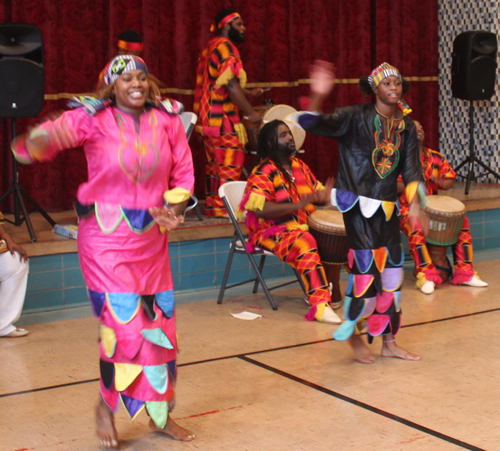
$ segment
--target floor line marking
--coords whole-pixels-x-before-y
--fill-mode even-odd
[[[322,386],[298,377],[291,374],[268,365],[245,356],[241,356],[239,359],[262,368],[291,380],[349,403],[407,426],[433,436],[440,439],[472,451],[488,451],[462,441],[428,428],[412,421],[357,400],[341,394]]]
[[[320,340],[274,348],[255,351],[203,360],[181,364],[177,367],[184,367],[201,364],[221,361],[248,356],[291,349],[323,343],[331,341],[337,341],[332,338]],[[81,381],[33,389],[16,392],[0,394],[0,399],[6,397],[56,389],[99,381],[99,379],[91,379],[87,380]],[[500,311],[500,308],[483,311],[428,321],[419,323],[409,324],[401,327],[402,329],[436,323],[473,316],[483,314],[496,312]]]

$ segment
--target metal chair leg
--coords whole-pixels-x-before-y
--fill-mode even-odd
[[[262,274],[266,258],[266,254],[262,254],[259,263],[259,273]],[[254,287],[252,292],[255,293],[257,293],[259,284],[259,280],[256,276]]]
[[[227,283],[231,267],[233,258],[235,251],[236,241],[236,237],[234,237],[230,249],[222,282],[217,303],[221,304],[223,299],[225,290]]]

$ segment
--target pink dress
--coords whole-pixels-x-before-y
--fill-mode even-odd
[[[101,321],[100,342],[101,393],[105,401],[114,412],[118,409],[120,398],[132,418],[145,408],[158,427],[164,427],[169,412],[173,407],[176,372],[176,340],[173,287],[168,250],[168,238],[153,221],[147,208],[164,206],[164,192],[177,188],[192,192],[194,181],[192,157],[181,122],[178,116],[152,108],[140,115],[139,121],[114,107],[109,107],[92,115],[80,108],[65,113],[55,121],[43,123],[35,132],[46,134],[48,144],[41,160],[48,160],[64,149],[83,145],[87,158],[89,179],[78,188],[77,198],[80,204],[89,206],[90,213],[79,219],[78,248],[81,267],[95,314]],[[24,138],[13,143],[13,151],[20,162],[34,161],[24,146]]]

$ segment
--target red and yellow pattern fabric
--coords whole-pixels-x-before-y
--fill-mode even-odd
[[[198,116],[197,130],[200,134],[213,137],[218,137],[222,134],[235,132],[235,125],[240,123],[237,107],[231,100],[225,87],[232,78],[238,78],[241,88],[245,87],[247,78],[238,50],[229,39],[219,36],[212,39],[201,53],[198,64],[194,104],[194,111]]]
[[[250,206],[253,199],[261,197],[266,201],[278,203],[295,203],[300,201],[302,196],[311,194],[322,187],[306,164],[297,158],[291,158],[291,166],[294,182],[290,183],[285,179],[277,166],[270,159],[265,159],[257,166],[253,170],[248,179],[244,198],[245,204],[242,203],[241,209],[256,210]],[[261,218],[257,221],[248,220],[247,225],[251,241],[256,240],[270,229],[278,227],[282,230],[292,230],[298,228],[307,229],[308,217],[316,208],[310,204],[286,217],[274,220]],[[247,218],[256,218],[250,213]]]
[[[1,211],[0,214],[0,225],[3,225],[5,221],[5,219]]]
[[[324,187],[316,179],[306,164],[295,158],[291,158],[292,175],[294,182],[290,183],[283,175],[279,168],[270,159],[265,159],[253,170],[248,179],[244,197],[240,206],[240,210],[247,210],[247,219],[246,223],[249,236],[249,246],[258,247],[274,253],[277,257],[297,270],[301,277],[306,289],[309,304],[313,307],[319,304],[331,301],[328,284],[322,263],[317,250],[317,243],[313,236],[309,233],[307,224],[309,214],[315,211],[315,207],[311,204],[282,218],[272,220],[263,218],[259,219],[251,212],[263,208],[266,201],[277,203],[295,203],[300,201],[302,196],[310,194]],[[307,316],[308,320],[314,318]]]
[[[409,206],[406,194],[404,193],[399,197],[400,207],[400,229],[407,235],[410,253],[415,262],[417,274],[422,272],[428,280],[441,284],[442,280],[429,254],[424,233],[419,229],[412,230],[408,220]],[[452,246],[454,261],[454,271],[451,284],[457,284],[468,281],[474,276],[473,264],[473,247],[468,218],[465,217],[457,243]],[[443,155],[439,152],[425,147],[421,155],[422,171],[424,178],[427,195],[433,195],[438,193],[438,185],[432,181],[439,178],[456,179],[456,173]]]
[[[207,159],[206,168],[206,197],[205,208],[207,216],[221,216],[227,213],[222,201],[218,194],[218,190],[221,185],[227,182],[240,180],[245,157],[244,147],[235,134],[224,134],[219,137],[202,136]]]
[[[206,192],[206,215],[211,216],[222,216],[227,214],[222,201],[218,195],[218,189],[224,182],[240,180],[245,157],[244,146],[247,141],[245,129],[240,120],[237,107],[231,100],[227,91],[226,86],[231,79],[237,77],[242,88],[246,85],[246,75],[238,50],[227,38],[220,36],[212,39],[201,53],[198,64],[194,105],[194,111],[198,116],[196,131],[201,135],[207,157],[206,170],[207,187]]]

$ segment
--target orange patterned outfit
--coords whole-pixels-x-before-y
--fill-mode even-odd
[[[328,284],[322,263],[317,250],[316,240],[308,231],[308,217],[316,208],[311,204],[285,217],[277,219],[271,219],[257,218],[251,211],[262,210],[266,201],[277,203],[296,203],[300,201],[301,197],[323,188],[322,184],[318,182],[306,164],[297,158],[291,158],[292,184],[287,180],[274,162],[268,159],[262,160],[253,170],[248,179],[244,197],[239,209],[248,211],[246,223],[250,240],[247,246],[257,247],[268,250],[296,269],[299,273],[305,286],[309,303],[311,307],[331,301]],[[307,319],[314,320],[314,309],[312,314],[306,316]]]
[[[208,216],[221,216],[227,214],[222,201],[218,195],[218,189],[224,182],[240,180],[245,157],[244,146],[247,142],[246,133],[243,125],[240,121],[237,108],[231,100],[226,88],[229,81],[235,77],[239,79],[240,86],[244,88],[246,81],[246,74],[238,50],[229,39],[220,36],[212,39],[201,53],[198,63],[194,105],[194,111],[198,116],[196,131],[201,135],[207,157],[206,170],[207,185],[206,190],[206,212]]]
[[[428,280],[437,284],[441,284],[442,280],[429,255],[424,234],[420,229],[412,230],[408,220],[409,206],[404,192],[399,198],[400,206],[400,229],[408,236],[409,250],[415,262],[417,274],[422,272]],[[454,285],[470,281],[474,275],[473,264],[473,247],[468,218],[465,217],[457,242],[452,248],[454,260],[454,273],[451,281]],[[456,179],[456,174],[449,163],[440,152],[426,148],[424,148],[421,157],[423,175],[425,180],[427,195],[438,194],[438,185],[431,181],[431,178],[439,178]]]

